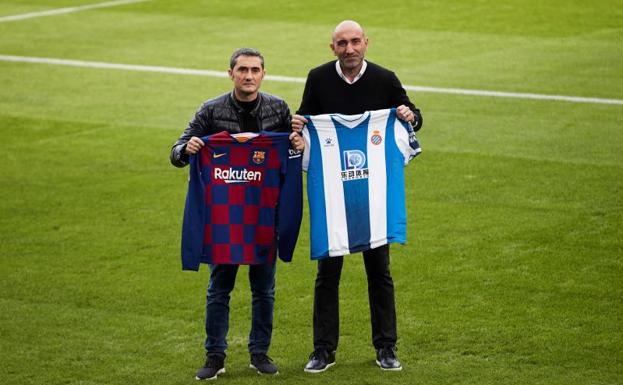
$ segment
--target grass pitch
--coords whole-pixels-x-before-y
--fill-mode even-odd
[[[278,266],[274,339],[270,353],[280,367],[281,376],[263,379],[247,368],[246,344],[250,317],[250,296],[244,268],[232,296],[227,373],[217,380],[224,383],[439,384],[619,384],[622,376],[623,220],[623,106],[409,92],[426,119],[419,137],[424,153],[408,167],[409,244],[393,247],[392,267],[396,288],[400,356],[405,369],[398,373],[381,373],[373,363],[365,277],[360,256],[347,256],[341,284],[341,336],[336,366],[324,374],[308,375],[301,371],[312,348],[311,317],[315,264],[309,260],[306,218],[294,262]],[[229,79],[6,62],[0,61],[0,240],[0,382],[4,384],[190,384],[203,356],[203,308],[208,272],[180,272],[179,255],[180,228],[187,173],[168,165],[169,148],[203,100],[231,90]],[[304,77],[309,69],[332,58],[328,46],[331,30],[343,18],[360,20],[370,37],[368,58],[395,71],[403,84],[623,99],[622,1],[477,1],[392,1],[302,2],[281,0],[272,2],[154,1],[0,24],[0,54],[204,69],[226,70],[232,50],[251,45],[265,53],[268,74]],[[0,16],[94,3],[80,0],[11,0],[0,3]],[[283,96],[294,111],[300,102],[303,84],[265,82],[262,90]]]

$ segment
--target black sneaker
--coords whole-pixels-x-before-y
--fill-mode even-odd
[[[213,380],[217,379],[217,375],[220,374],[225,373],[224,362],[225,356],[218,354],[209,354],[206,359],[204,366],[197,371],[195,379],[198,380]]]
[[[305,372],[312,373],[319,373],[324,371],[335,364],[335,352],[330,352],[326,350],[322,349],[316,349],[309,355],[309,360],[304,369]]]
[[[257,370],[257,373],[262,374],[275,375],[279,374],[277,366],[273,363],[271,358],[265,354],[261,353],[259,354],[251,354],[250,363],[249,368]]]
[[[395,347],[389,347],[387,348],[382,348],[377,350],[376,357],[376,364],[383,370],[398,371],[402,370],[402,366],[396,355],[395,351],[396,351]]]

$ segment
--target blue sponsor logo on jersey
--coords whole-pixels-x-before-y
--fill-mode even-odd
[[[345,169],[360,169],[364,168],[366,161],[366,156],[362,151],[358,150],[347,150],[343,151],[344,161],[344,165]]]
[[[369,172],[368,168],[365,168],[366,162],[366,157],[362,150],[347,150],[343,152],[344,162],[344,166],[345,170],[341,172],[341,177],[342,181],[347,181],[363,179],[367,179],[369,176]]]

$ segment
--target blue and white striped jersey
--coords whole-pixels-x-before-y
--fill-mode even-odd
[[[406,220],[404,166],[422,151],[410,125],[397,119],[395,109],[385,109],[354,115],[327,114],[305,117],[309,120],[303,131],[306,147],[303,157],[303,169],[307,171],[307,188],[310,211],[311,233],[311,259],[319,259],[363,251],[390,243],[406,243]]]

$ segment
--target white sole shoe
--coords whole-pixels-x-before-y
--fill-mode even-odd
[[[203,378],[203,379],[196,376],[195,379],[199,381],[208,380],[216,380],[218,375],[218,374],[222,374],[225,373],[225,368],[221,368],[221,369],[217,371],[213,377],[205,378]]]
[[[375,360],[376,364],[378,365],[381,370],[388,371],[400,371],[402,370],[402,366],[401,366],[397,368],[383,368],[378,360]]]
[[[323,369],[313,370],[314,369],[309,369],[305,368],[304,371],[308,373],[320,373],[325,371],[334,365],[335,365],[336,362],[332,362],[334,363],[327,364]]]

